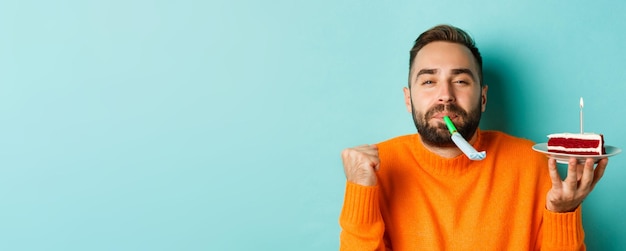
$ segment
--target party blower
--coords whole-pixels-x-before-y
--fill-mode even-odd
[[[479,152],[475,149],[464,139],[460,133],[458,133],[456,128],[451,120],[448,116],[444,116],[444,120],[451,134],[451,137],[456,146],[471,160],[483,160],[486,156],[486,151]]]

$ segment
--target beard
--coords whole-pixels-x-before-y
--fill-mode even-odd
[[[424,114],[417,112],[411,100],[412,114],[415,125],[420,136],[426,144],[439,147],[450,147],[455,145],[451,138],[451,135],[444,122],[437,123],[434,127],[428,123],[435,114],[441,112],[446,111],[450,113],[456,114],[461,121],[456,123],[455,126],[460,134],[468,141],[474,136],[479,124],[481,116],[481,105],[479,101],[477,107],[469,111],[464,110],[455,104],[440,104],[433,107]]]

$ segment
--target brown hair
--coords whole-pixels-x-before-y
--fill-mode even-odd
[[[482,71],[482,58],[478,49],[475,45],[475,43],[471,36],[462,29],[449,25],[438,25],[422,33],[415,41],[414,45],[410,51],[409,71],[411,70],[414,59],[418,51],[422,49],[426,45],[432,42],[441,41],[456,43],[466,46],[472,53],[478,65],[478,76],[481,86],[483,85],[482,80],[483,76]]]

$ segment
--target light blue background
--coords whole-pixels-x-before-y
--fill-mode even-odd
[[[497,129],[542,143],[548,133],[579,130],[579,97],[585,97],[585,129],[604,133],[607,144],[626,148],[625,120],[626,1],[332,1],[225,1],[2,1],[0,12],[0,250],[336,250],[338,246],[338,217],[342,204],[345,180],[339,154],[344,147],[376,142],[415,131],[410,115],[405,110],[401,88],[406,85],[409,49],[418,34],[436,24],[449,23],[467,30],[474,36],[484,56],[485,82],[490,85],[487,111],[482,122],[483,129]],[[584,203],[584,222],[589,250],[626,250],[626,154],[611,158],[605,177]]]

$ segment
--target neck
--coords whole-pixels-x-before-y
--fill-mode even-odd
[[[420,140],[422,144],[423,144],[425,148],[435,154],[445,158],[454,158],[462,154],[464,153],[453,143],[450,144],[452,145],[446,146],[438,146],[430,144],[424,141],[423,140],[420,136]],[[479,130],[475,131],[473,135],[468,141],[469,144],[473,145],[477,140],[478,135],[478,131]]]

